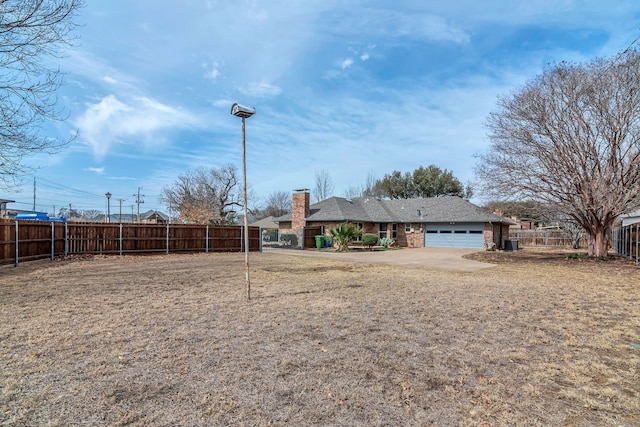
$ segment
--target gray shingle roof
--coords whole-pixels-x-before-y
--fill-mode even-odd
[[[413,222],[431,223],[440,222],[478,222],[482,223],[491,222],[514,224],[510,219],[493,214],[461,198],[453,196],[443,196],[431,198],[387,200],[380,200],[373,198],[359,198],[349,199],[333,197],[311,205],[307,221],[319,221],[384,222],[408,223]],[[274,219],[278,222],[291,221],[291,214]]]
[[[249,224],[251,226],[256,226],[267,229],[277,229],[278,227],[276,223],[274,222],[274,218],[273,216],[269,216],[267,217]]]

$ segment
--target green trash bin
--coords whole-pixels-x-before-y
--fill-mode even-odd
[[[316,247],[317,249],[321,249],[324,245],[324,236],[322,235],[316,235],[315,238],[316,243]]]

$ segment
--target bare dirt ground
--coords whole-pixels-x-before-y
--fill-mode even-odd
[[[524,251],[516,253],[482,252],[468,256],[497,266],[472,272],[464,272],[258,252],[251,256],[252,301],[246,300],[243,254],[211,254],[134,257],[101,257],[32,263],[0,270],[0,425],[213,426],[217,425],[394,426],[456,425],[463,426],[640,426],[640,268],[621,258],[609,261],[568,260],[565,253]]]

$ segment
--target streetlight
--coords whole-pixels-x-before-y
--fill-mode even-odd
[[[244,239],[245,261],[245,269],[247,292],[247,297],[250,301],[250,288],[249,265],[249,245],[247,209],[247,190],[246,167],[245,121],[245,119],[250,117],[255,114],[255,108],[234,103],[231,109],[231,114],[242,119],[242,152],[243,174],[243,202],[244,224]]]
[[[110,192],[107,192],[105,195],[107,199],[108,207],[107,214],[107,218],[106,222],[110,222],[110,199],[112,195]]]

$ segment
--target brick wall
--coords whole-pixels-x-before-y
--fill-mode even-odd
[[[496,246],[496,247],[500,249],[504,247],[504,240],[509,239],[509,225],[497,223],[493,224],[485,223],[484,226],[484,239],[485,245],[489,242],[493,242]]]
[[[291,226],[293,230],[298,230],[302,229],[305,225],[305,218],[309,215],[310,197],[310,192],[301,190],[293,193],[292,200],[292,222]]]

